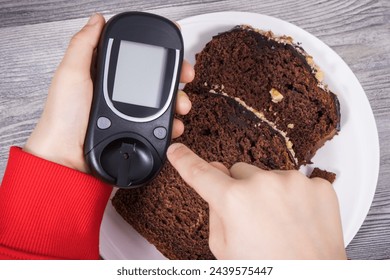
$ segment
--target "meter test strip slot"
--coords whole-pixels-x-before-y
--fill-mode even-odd
[[[166,151],[170,143],[176,94],[178,88],[184,48],[180,31],[174,23],[162,17],[152,14],[137,12],[127,12],[115,16],[108,21],[102,33],[98,49],[97,72],[94,84],[94,93],[87,133],[84,145],[84,153],[92,174],[109,183],[122,187],[137,187],[145,184],[155,177],[161,169],[166,159]]]

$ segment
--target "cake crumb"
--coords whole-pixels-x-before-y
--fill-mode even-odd
[[[336,179],[336,174],[332,172],[315,167],[312,172],[309,178],[313,178],[318,177],[324,179],[328,181],[332,184],[333,184]]]
[[[286,145],[288,149],[292,149],[293,145],[293,144],[289,139],[286,143]]]
[[[294,128],[294,124],[291,123],[287,125],[288,128],[293,129]]]
[[[324,77],[324,73],[321,71],[317,69],[317,72],[315,74],[315,78],[320,82],[322,82]]]
[[[272,89],[268,92],[271,94],[272,102],[277,103],[279,103],[284,97],[279,91],[273,88],[270,88]]]

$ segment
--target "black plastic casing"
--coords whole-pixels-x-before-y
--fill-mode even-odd
[[[106,24],[101,35],[97,53],[97,69],[94,84],[94,92],[88,127],[84,147],[84,153],[92,174],[110,184],[125,188],[139,187],[149,182],[158,174],[166,160],[166,152],[171,140],[175,103],[179,82],[184,50],[183,41],[179,28],[172,22],[165,18],[153,14],[138,12],[126,12],[112,17]],[[168,55],[164,94],[167,95],[167,88],[174,89],[168,106],[164,112],[155,119],[146,121],[131,121],[119,116],[109,107],[104,96],[104,86],[111,97],[115,74],[115,63],[118,57],[118,49],[116,45],[121,40],[136,42],[163,47],[169,49],[170,54]],[[111,100],[111,102],[123,107],[120,112],[142,118],[142,114],[150,115],[154,109],[136,105],[118,104]],[[101,129],[97,126],[98,118],[105,117],[111,121],[111,125],[105,129]],[[168,64],[172,62],[172,51],[176,51],[176,59],[179,59],[175,74]],[[156,128],[165,128],[166,136],[162,139],[156,137],[154,132]],[[106,68],[106,55],[110,55],[110,63],[106,84],[104,81]],[[111,53],[107,54],[107,49],[110,38],[114,40]],[[164,104],[160,104],[160,110]]]

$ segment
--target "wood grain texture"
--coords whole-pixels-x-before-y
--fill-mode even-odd
[[[303,1],[283,0],[249,1],[176,1],[171,0],[103,1],[41,1],[37,0],[12,1],[0,1],[0,174],[3,174],[7,161],[9,146],[14,145],[22,146],[34,127],[42,111],[51,78],[65,50],[70,37],[83,25],[90,14],[97,11],[107,15],[129,10],[141,10],[157,13],[175,20],[190,16],[212,12],[232,10],[254,12],[274,16],[300,26],[323,41],[336,51],[346,62],[357,76],[365,91],[371,104],[376,120],[379,133],[381,154],[380,161],[380,171],[376,194],[369,213],[362,227],[346,250],[350,259],[390,259],[390,97],[390,0]]]

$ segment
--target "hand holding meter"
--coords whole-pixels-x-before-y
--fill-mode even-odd
[[[84,151],[87,162],[93,174],[107,182],[122,187],[137,187],[146,183],[157,175],[166,159],[166,151],[170,143],[174,113],[175,99],[178,88],[184,48],[180,31],[174,23],[162,17],[152,14],[137,12],[127,12],[115,16],[108,21],[103,31],[99,42],[97,64],[97,73],[94,84],[94,93],[87,133],[84,145]]]

